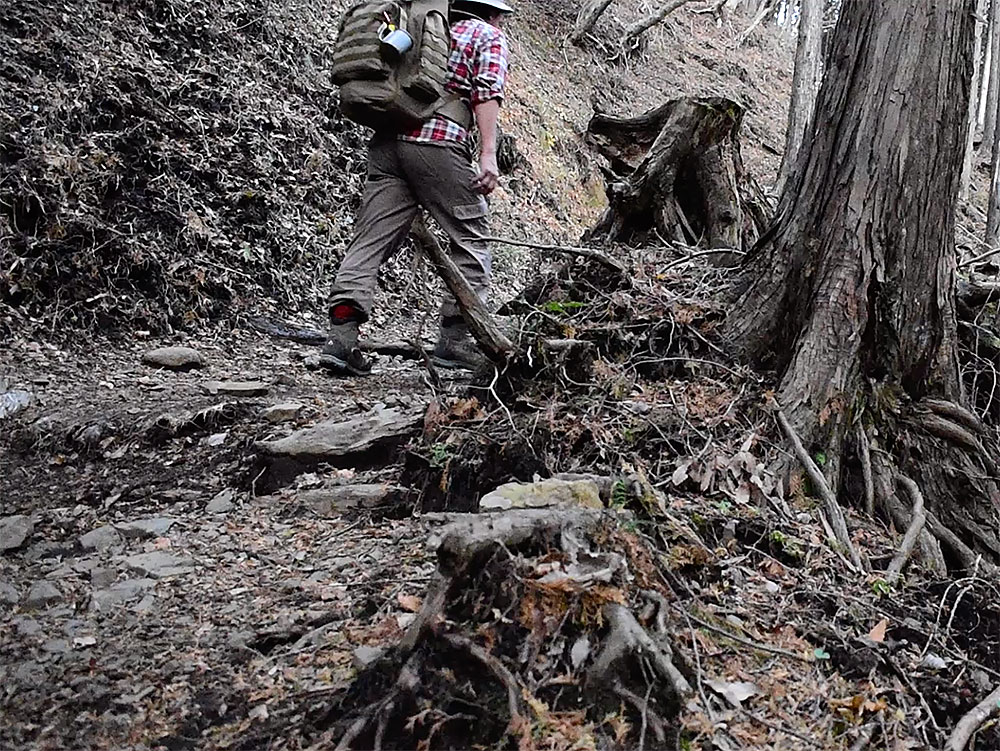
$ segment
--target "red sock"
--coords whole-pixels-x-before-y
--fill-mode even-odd
[[[359,312],[353,305],[347,304],[339,304],[334,306],[331,312],[331,318],[334,323],[359,320],[360,317]]]

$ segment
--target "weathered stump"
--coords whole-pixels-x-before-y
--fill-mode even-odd
[[[588,124],[587,139],[610,162],[606,172],[609,207],[587,235],[587,240],[610,240],[639,244],[650,238],[740,250],[754,242],[765,220],[765,211],[759,203],[762,193],[745,174],[738,137],[745,110],[741,105],[724,97],[675,99],[636,118],[622,118],[597,113]]]

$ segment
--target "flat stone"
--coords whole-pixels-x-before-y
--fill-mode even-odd
[[[155,367],[160,367],[175,370],[186,370],[203,367],[204,362],[202,356],[197,350],[187,347],[163,347],[146,352],[143,356],[142,360],[144,364]]]
[[[126,558],[124,562],[129,569],[151,579],[158,579],[194,573],[193,561],[189,558],[159,551],[136,554]]]
[[[80,541],[81,546],[87,550],[94,550],[103,551],[121,543],[122,541],[120,536],[113,526],[107,525],[95,529],[81,536]]]
[[[378,661],[383,655],[385,650],[383,648],[366,646],[360,646],[354,650],[352,657],[352,664],[359,671]]]
[[[366,452],[376,448],[401,444],[422,429],[424,410],[405,411],[377,408],[363,415],[347,420],[328,420],[309,428],[298,431],[285,438],[272,441],[259,442],[257,446],[265,455],[301,460],[327,460]]]
[[[106,588],[94,591],[91,600],[91,609],[105,611],[117,605],[123,604],[149,592],[157,585],[154,579],[143,578],[141,579],[133,579],[117,582]]]
[[[25,606],[29,608],[43,608],[51,605],[63,599],[62,593],[51,581],[39,581],[32,585],[25,600]]]
[[[320,517],[336,517],[346,510],[378,507],[384,503],[387,497],[395,488],[387,484],[356,484],[300,491],[297,495],[297,499]]]
[[[167,534],[172,526],[176,523],[178,519],[167,517],[154,517],[116,524],[115,528],[127,539],[136,539],[162,537]]]
[[[517,508],[573,507],[601,509],[603,505],[597,484],[588,480],[570,481],[550,479],[531,483],[510,483],[500,486],[480,500],[480,509],[486,511],[507,510]]]
[[[15,550],[21,547],[34,531],[34,524],[31,518],[25,515],[17,515],[0,518],[0,552]]]
[[[7,582],[0,582],[0,603],[4,603],[14,605],[18,603],[20,599],[17,589],[11,584]]]
[[[91,584],[95,590],[100,590],[108,588],[116,582],[118,573],[116,569],[112,568],[95,568],[90,572]]]
[[[201,388],[211,395],[223,394],[246,397],[263,396],[267,394],[269,390],[269,386],[265,383],[258,381],[248,381],[244,382],[236,381],[209,381],[202,384]]]
[[[14,619],[12,623],[20,636],[29,637],[38,635],[42,633],[42,627],[35,619],[26,617],[20,617]]]
[[[267,408],[262,412],[263,416],[268,422],[276,424],[296,419],[304,410],[306,405],[296,402],[288,402],[290,403],[277,404]]]
[[[226,489],[217,494],[206,506],[206,512],[213,514],[222,514],[227,513],[233,509],[234,505],[233,500],[235,496],[234,492],[230,489]]]

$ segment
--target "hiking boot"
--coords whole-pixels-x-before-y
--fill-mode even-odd
[[[471,335],[468,326],[460,316],[443,319],[440,327],[438,341],[431,355],[431,359],[435,366],[444,369],[457,369],[476,370],[488,361],[480,350]]]
[[[360,323],[356,320],[346,320],[333,318],[331,322],[328,338],[319,355],[319,365],[334,374],[345,375],[362,376],[370,373],[372,368],[371,362],[363,355],[358,345]]]

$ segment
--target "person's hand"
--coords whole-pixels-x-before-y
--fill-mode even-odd
[[[473,182],[473,186],[476,191],[484,195],[488,195],[494,191],[498,184],[499,180],[499,170],[495,152],[483,152],[480,157],[479,162],[479,174]]]

